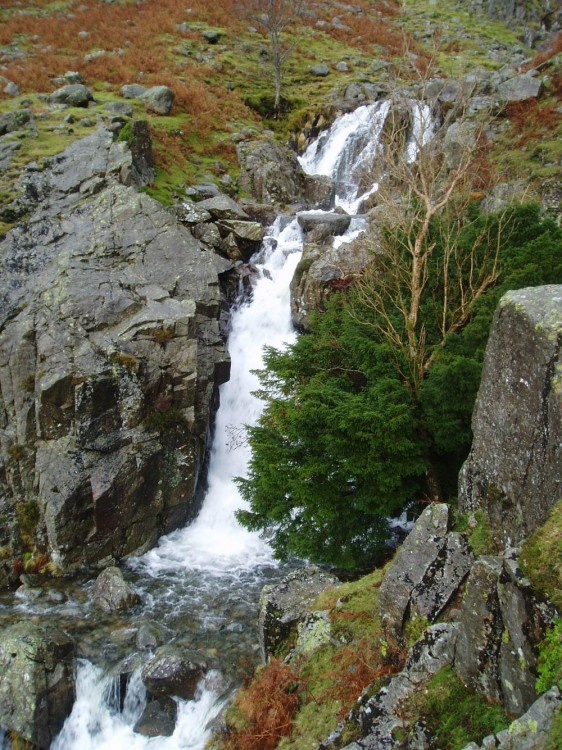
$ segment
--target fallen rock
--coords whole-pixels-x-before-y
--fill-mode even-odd
[[[0,634],[0,727],[13,732],[42,750],[47,750],[70,713],[74,702],[74,645],[71,639],[54,626],[26,621],[3,628]]]
[[[85,85],[76,83],[63,86],[48,96],[48,102],[52,104],[59,104],[71,107],[88,107],[89,102],[94,100],[91,91]]]
[[[351,216],[344,213],[315,213],[307,212],[298,214],[297,221],[305,234],[314,231],[320,230],[322,237],[315,236],[314,240],[321,241],[328,236],[335,236],[344,234],[347,230],[351,222]]]
[[[205,199],[198,203],[198,209],[208,211],[214,220],[247,220],[249,217],[239,204],[227,195],[223,194],[219,194],[213,197]]]
[[[128,610],[140,602],[140,597],[124,580],[122,572],[118,567],[112,566],[102,571],[96,579],[92,592],[92,597],[94,604],[108,614],[115,612],[123,612]]]
[[[147,110],[159,115],[166,116],[170,114],[174,100],[174,93],[168,86],[155,86],[144,91],[139,97],[144,103]]]
[[[19,130],[33,121],[33,116],[30,110],[25,108],[2,114],[0,116],[0,136]]]
[[[311,67],[310,70],[311,75],[318,77],[325,77],[329,75],[330,71],[327,65],[323,64],[319,64]]]
[[[121,94],[124,98],[129,99],[133,99],[140,98],[146,93],[147,89],[146,87],[139,84],[126,84],[121,87]]]
[[[540,78],[535,78],[528,75],[520,75],[500,83],[497,87],[497,94],[503,102],[508,103],[523,101],[538,97],[542,89],[542,82]]]

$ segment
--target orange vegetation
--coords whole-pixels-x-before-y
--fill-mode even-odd
[[[300,702],[299,692],[306,688],[303,682],[282,660],[272,659],[238,695],[234,704],[240,725],[236,730],[231,730],[223,743],[224,750],[273,750],[284,736],[290,735],[293,725],[293,720],[298,710]]]

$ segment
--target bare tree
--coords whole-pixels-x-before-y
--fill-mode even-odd
[[[281,93],[284,70],[286,61],[294,51],[295,43],[289,39],[289,32],[302,17],[307,0],[237,0],[238,9],[244,17],[250,21],[264,35],[268,37],[271,53],[271,60],[274,82],[274,111],[279,114],[281,106]]]
[[[404,378],[416,393],[430,368],[439,347],[448,335],[462,328],[468,321],[473,304],[497,279],[499,268],[499,254],[506,230],[501,215],[494,226],[481,220],[469,207],[479,195],[477,188],[486,147],[485,126],[468,120],[461,106],[439,125],[427,105],[407,103],[403,99],[392,107],[386,127],[381,162],[384,173],[376,197],[380,221],[379,230],[365,236],[371,250],[371,261],[367,269],[356,280],[357,319],[364,318],[363,309],[368,308],[374,313],[369,322],[391,345]],[[444,144],[453,121],[455,136],[445,149]],[[470,248],[466,246],[466,237],[472,231]],[[422,313],[431,308],[431,316]]]

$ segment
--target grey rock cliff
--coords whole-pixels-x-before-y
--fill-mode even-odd
[[[31,216],[0,241],[0,509],[11,532],[2,542],[16,559],[30,545],[42,549],[65,570],[141,552],[155,543],[157,536],[179,526],[194,510],[194,499],[204,467],[208,430],[216,386],[228,378],[229,362],[217,325],[220,303],[219,275],[230,263],[203,249],[199,242],[154,200],[121,183],[147,172],[145,161],[137,170],[127,144],[113,142],[112,133],[102,129],[56,156],[48,172],[27,172],[22,179],[22,197]],[[23,533],[21,521],[32,502],[40,509],[34,528]]]
[[[469,511],[481,508],[500,539],[506,546],[517,544],[544,523],[551,509],[562,496],[562,369],[560,346],[562,339],[562,286],[546,286],[510,292],[503,297],[497,309],[487,347],[483,374],[472,423],[474,438],[471,452],[461,472],[459,490],[460,510]]]

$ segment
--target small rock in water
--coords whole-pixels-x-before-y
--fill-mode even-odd
[[[92,594],[94,603],[105,612],[109,613],[127,610],[140,602],[140,598],[126,582],[120,569],[113,566],[102,571],[96,580]]]

